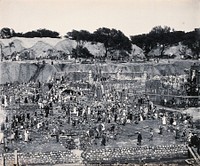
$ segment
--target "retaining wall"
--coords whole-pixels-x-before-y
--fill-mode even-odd
[[[18,153],[18,162],[20,166],[25,165],[41,165],[46,164],[44,165],[59,164],[65,164],[63,163],[71,164],[79,162],[79,158],[75,155],[69,150],[67,151],[47,152],[43,153]],[[15,160],[14,153],[5,153],[4,155],[3,153],[5,164],[7,166],[12,166],[15,162]],[[0,164],[3,163],[3,158],[1,154],[0,159]]]
[[[20,166],[24,164],[25,165],[41,165],[64,164],[81,164],[81,161],[88,164],[110,164],[119,163],[123,164],[128,163],[141,163],[141,161],[148,162],[162,161],[178,159],[186,159],[188,156],[188,150],[186,144],[182,144],[178,145],[159,146],[139,147],[109,147],[94,149],[88,149],[84,151],[81,155],[83,159],[81,159],[69,150],[65,151],[50,152],[42,153],[18,153],[18,159]],[[13,165],[15,160],[13,153],[5,153],[4,156],[5,161],[5,165],[8,166]],[[3,163],[3,158],[0,154],[0,164]]]
[[[81,154],[84,159],[85,164],[86,163],[95,164],[99,163],[100,164],[121,163],[132,163],[130,162],[138,163],[142,161],[140,160],[147,161],[154,161],[172,159],[187,158],[187,149],[186,145],[171,145],[167,146],[163,146],[143,147],[123,147],[111,148],[91,149],[87,150]]]

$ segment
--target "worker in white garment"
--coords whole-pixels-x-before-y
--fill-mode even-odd
[[[29,140],[29,131],[27,129],[24,131],[24,134],[25,140],[23,141],[28,142]]]

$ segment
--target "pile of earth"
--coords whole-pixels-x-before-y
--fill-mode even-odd
[[[191,49],[188,49],[187,47],[180,44],[180,45],[173,46],[167,47],[165,48],[163,52],[163,56],[165,56],[165,58],[181,59],[183,59],[183,57],[189,57],[193,54],[192,53]],[[156,49],[152,49],[148,54],[149,57],[158,57],[158,59],[161,55],[162,50],[159,48],[154,48]]]
[[[2,47],[2,52],[3,52],[5,56],[11,55],[14,52],[21,52],[25,50],[28,50],[34,52],[35,57],[44,57],[48,54],[48,50],[55,51],[62,51],[66,53],[67,54],[71,54],[73,49],[77,47],[77,42],[73,40],[69,39],[62,39],[42,38],[12,38],[10,39],[0,39],[0,44]],[[87,48],[91,54],[95,56],[95,57],[102,56],[105,54],[105,49],[102,43],[96,43],[86,42],[82,45]],[[143,60],[144,56],[143,50],[135,45],[132,45],[132,51],[133,52],[129,53],[130,58],[135,57]],[[117,50],[114,54],[118,54]]]

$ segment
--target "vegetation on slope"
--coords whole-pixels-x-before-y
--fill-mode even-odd
[[[99,28],[92,33],[86,30],[79,30],[81,31],[74,30],[66,33],[65,38],[72,40],[76,42],[76,47],[66,54],[71,54],[75,57],[88,58],[95,57],[90,51],[85,45],[89,42],[94,45],[101,43],[104,49],[101,56],[105,59],[109,59],[118,60],[122,59],[129,60],[128,56],[133,52],[132,47],[133,44],[141,48],[147,60],[151,58],[174,58],[178,55],[182,56],[186,59],[200,59],[200,29],[196,29],[190,32],[176,31],[167,26],[162,27],[160,26],[155,26],[150,32],[146,34],[142,34],[133,36],[130,36],[130,40],[127,36],[126,37],[122,31],[114,29],[110,29],[105,27]],[[58,38],[60,37],[58,32],[53,31],[45,29],[40,29],[24,33],[20,33],[16,32],[12,29],[8,28],[2,28],[0,31],[0,38],[7,39],[7,38],[18,37],[32,38],[36,37],[43,38],[43,37]],[[170,51],[170,47],[173,47],[173,51]],[[177,48],[179,53],[176,52]]]

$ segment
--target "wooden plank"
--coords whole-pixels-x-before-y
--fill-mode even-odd
[[[193,147],[191,148],[198,159],[200,162],[200,157],[198,153],[197,153]]]
[[[188,146],[188,149],[189,151],[192,155],[198,165],[200,165],[200,161],[199,160],[191,148]]]

